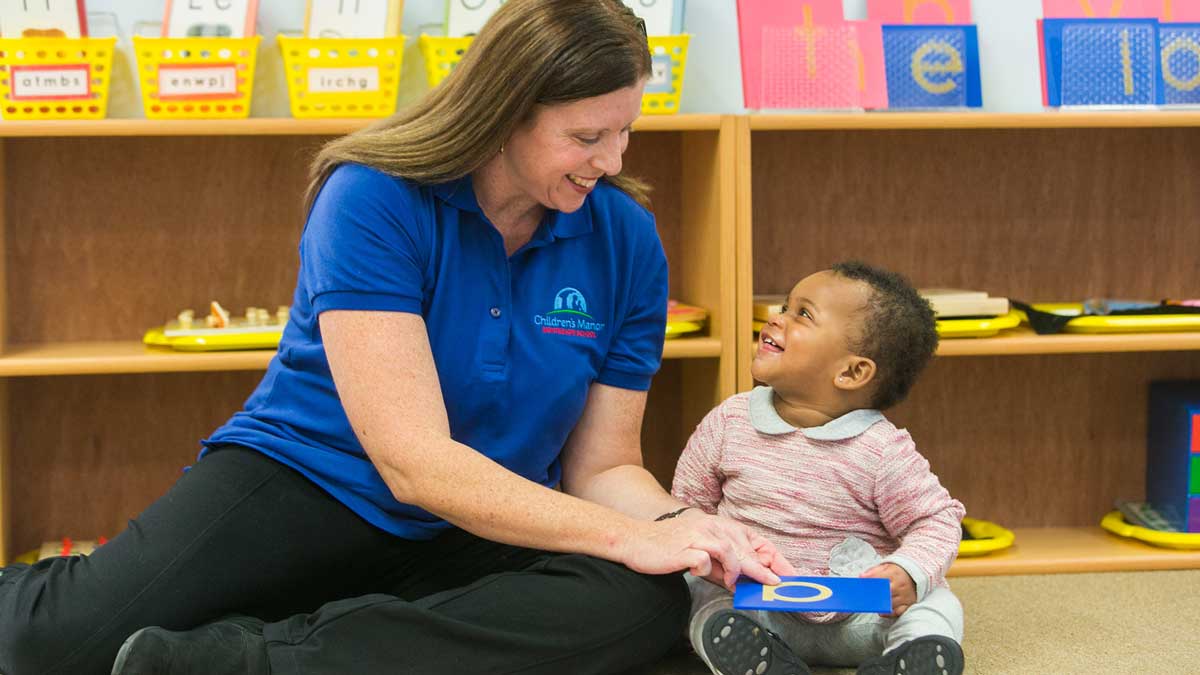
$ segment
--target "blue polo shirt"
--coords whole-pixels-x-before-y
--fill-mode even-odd
[[[651,214],[618,189],[601,180],[576,213],[548,212],[531,240],[509,258],[501,235],[488,221],[476,201],[470,177],[436,186],[421,185],[359,165],[342,165],[332,173],[314,203],[300,243],[300,271],[289,322],[263,380],[242,409],[205,441],[201,456],[214,445],[232,443],[252,448],[296,469],[372,524],[406,539],[429,539],[450,524],[421,509],[395,500],[355,436],[338,398],[322,343],[317,317],[330,309],[420,313],[426,324],[453,437],[527,479],[552,488],[561,481],[560,451],[582,413],[592,382],[644,391],[660,365],[667,303],[667,264]]]

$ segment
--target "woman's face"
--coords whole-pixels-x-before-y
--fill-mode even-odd
[[[645,80],[632,86],[599,96],[559,105],[539,106],[531,119],[516,130],[505,145],[503,157],[518,188],[534,201],[547,208],[569,213],[580,208],[600,177],[619,174],[622,167],[622,155],[627,147],[631,125],[639,115]]]

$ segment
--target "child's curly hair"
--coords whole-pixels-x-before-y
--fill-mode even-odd
[[[858,336],[849,346],[855,353],[873,360],[877,368],[875,389],[871,404],[875,409],[884,410],[897,404],[905,398],[921,372],[933,357],[938,344],[934,313],[929,304],[902,275],[876,268],[859,261],[846,261],[834,265],[831,270],[843,278],[865,282],[872,290]]]

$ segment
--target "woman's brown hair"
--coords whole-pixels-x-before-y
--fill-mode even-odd
[[[372,126],[328,143],[313,162],[306,200],[309,205],[332,171],[342,163],[358,163],[423,184],[445,183],[470,174],[496,155],[519,124],[531,118],[537,106],[566,103],[605,94],[636,84],[652,71],[644,23],[619,0],[508,0],[484,26],[451,74],[417,103]],[[624,175],[606,179],[646,206],[648,189],[641,182]]]

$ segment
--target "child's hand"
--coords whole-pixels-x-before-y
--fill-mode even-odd
[[[903,614],[912,605],[917,602],[915,584],[909,574],[901,567],[893,563],[886,562],[869,569],[859,576],[863,578],[884,578],[889,580],[890,585],[893,613],[885,616],[896,618]]]

